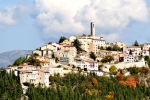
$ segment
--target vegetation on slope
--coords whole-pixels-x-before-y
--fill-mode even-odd
[[[36,87],[30,86],[28,92],[27,90],[27,95],[28,95],[30,100],[74,100],[118,100],[143,100],[143,98],[149,98],[150,94],[150,88],[146,88],[145,84],[139,82],[138,78],[134,77],[125,77],[122,74],[115,77],[111,77],[109,78],[101,76],[98,76],[94,74],[87,75],[87,76],[79,74],[75,74],[71,73],[62,78],[58,75],[54,77],[50,76],[51,86],[50,88],[41,88],[40,86]]]
[[[14,75],[14,73],[7,74],[6,71],[1,69],[0,78],[0,100],[15,100],[19,99],[20,100],[21,98],[22,92],[22,88],[20,82],[20,78],[19,77]]]

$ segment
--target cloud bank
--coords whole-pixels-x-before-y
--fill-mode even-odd
[[[10,8],[6,7],[5,10],[7,10],[3,13],[0,12],[0,26],[7,26],[14,25],[18,23],[26,17],[31,17],[34,21],[35,19],[35,25],[43,38],[60,38],[57,36],[60,36],[64,34],[77,35],[86,34],[90,34],[90,22],[95,22],[97,30],[106,30],[108,33],[105,34],[105,36],[112,36],[112,39],[110,40],[107,37],[106,40],[111,41],[115,41],[117,39],[121,36],[118,32],[127,28],[131,22],[132,20],[136,22],[137,21],[143,23],[148,23],[149,21],[149,8],[146,7],[146,3],[145,0],[93,0],[41,0],[35,0],[33,7],[18,6],[13,8]],[[98,33],[95,35],[99,35],[102,34],[103,36],[103,33]],[[117,30],[113,34],[112,30]]]

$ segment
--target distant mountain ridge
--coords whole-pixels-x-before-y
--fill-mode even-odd
[[[13,64],[15,60],[19,58],[20,57],[27,57],[25,56],[29,53],[32,53],[33,50],[12,50],[14,51],[9,51],[2,53],[0,53],[0,68],[4,67],[2,68],[4,68],[8,66],[9,65]]]

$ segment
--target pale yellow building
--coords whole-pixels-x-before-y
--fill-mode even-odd
[[[61,43],[59,44],[61,45],[72,45],[72,42],[67,39],[66,39]]]
[[[114,45],[115,45],[121,48],[128,46],[124,43],[122,42],[115,42],[110,44],[112,48]]]

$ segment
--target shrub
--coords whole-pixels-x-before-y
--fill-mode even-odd
[[[135,89],[136,88],[136,84],[139,82],[134,79],[136,78],[131,77],[129,79],[128,77],[126,81],[119,81],[119,84],[124,85],[126,85],[130,87],[130,88],[134,88]]]
[[[74,64],[72,68],[76,68],[76,66]]]
[[[150,61],[148,61],[148,65],[150,69]]]
[[[54,77],[50,75],[49,77],[49,81],[51,81],[53,78]]]
[[[122,74],[120,74],[116,76],[116,79],[119,79],[123,80],[124,79],[124,75]]]
[[[147,61],[149,60],[149,56],[145,56],[144,60]]]
[[[63,70],[67,70],[69,69],[64,67]]]
[[[111,65],[109,69],[110,73],[111,74],[115,74],[116,73],[116,69],[118,69],[114,66],[116,65],[112,65],[112,67]]]
[[[25,82],[23,83],[24,85],[29,87],[31,84],[29,82]]]
[[[60,68],[61,66],[62,65],[58,65],[57,68]]]
[[[130,71],[130,74],[133,75],[137,75],[139,72],[139,67],[138,69],[135,65],[134,67],[127,68],[128,71]]]
[[[97,85],[98,87],[98,83],[96,78],[92,78],[92,81],[93,85]]]
[[[143,73],[147,74],[149,72],[149,68],[145,67],[141,67],[143,68],[140,68],[140,72]]]

